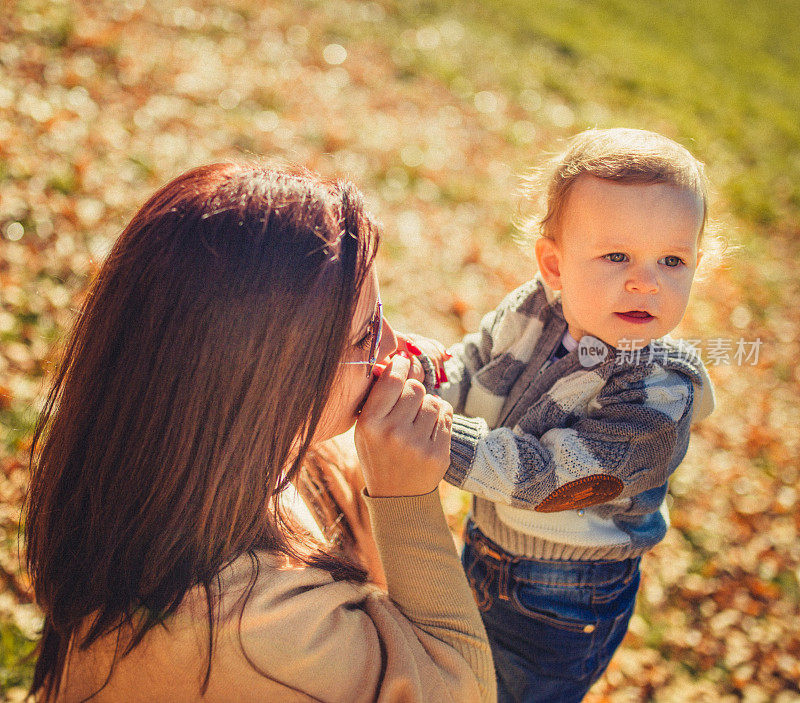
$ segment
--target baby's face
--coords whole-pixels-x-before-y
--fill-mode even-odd
[[[623,184],[582,175],[573,186],[562,214],[558,240],[542,239],[537,242],[536,253],[542,275],[551,288],[561,291],[564,314],[573,337],[578,340],[585,335],[592,335],[617,348],[639,348],[668,333],[678,325],[685,311],[699,258],[698,239],[703,213],[702,204],[692,191],[665,184]]]

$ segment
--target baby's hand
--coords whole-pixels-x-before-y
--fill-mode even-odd
[[[445,346],[439,341],[415,334],[400,333],[396,333],[398,341],[398,349],[406,351],[413,356],[418,356],[423,353],[433,363],[435,372],[435,382],[434,387],[438,388],[442,382],[447,382],[447,377],[444,368],[444,362],[452,357],[446,350]]]

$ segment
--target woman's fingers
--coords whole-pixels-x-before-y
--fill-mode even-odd
[[[444,368],[444,362],[451,357],[442,343],[437,340],[414,334],[395,332],[398,342],[398,349],[405,351],[411,356],[412,366],[410,377],[425,382],[425,372],[423,367],[416,357],[424,354],[433,366],[434,377],[431,381],[436,389],[441,383],[448,380]]]
[[[397,341],[397,346],[398,350],[407,352],[412,355],[417,355],[421,353],[420,349],[415,345],[410,335],[395,330],[395,334]]]
[[[445,401],[425,393],[424,385],[408,376],[410,369],[409,359],[394,357],[375,384],[356,424],[355,438],[364,473],[367,489],[371,496],[418,495],[435,490],[449,463],[450,428],[452,421],[452,409]]]
[[[409,377],[421,382],[424,382],[425,378],[425,372],[422,364],[416,356],[411,356],[410,361],[411,366],[409,373]]]
[[[401,395],[411,367],[410,360],[402,355],[395,355],[385,366],[379,377],[372,386],[361,411],[361,419],[372,417],[385,417],[392,409]]]
[[[449,462],[450,441],[453,417],[453,410],[451,405],[447,402],[441,399],[437,398],[438,404],[438,414],[432,431],[431,438],[432,442],[441,449],[443,447],[447,453]]]
[[[424,385],[420,382],[414,379],[408,379],[405,383],[400,396],[392,409],[387,416],[390,424],[400,427],[410,426],[415,420],[424,401],[426,393]]]
[[[439,419],[440,411],[438,400],[434,395],[426,395],[422,400],[413,423],[420,435],[427,438],[432,439],[436,425]]]
[[[427,438],[427,452],[434,461],[440,462],[446,469],[450,461],[450,444],[453,412],[450,404],[436,396],[428,395],[423,403],[415,425],[419,424],[420,433]]]
[[[431,439],[435,446],[435,451],[437,456],[442,457],[445,463],[445,468],[449,467],[450,459],[451,435],[453,419],[453,408],[449,403],[440,399],[440,411]]]

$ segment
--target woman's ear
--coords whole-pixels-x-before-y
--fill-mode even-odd
[[[546,237],[541,237],[535,241],[535,255],[539,271],[545,283],[553,290],[561,290],[561,252],[559,246],[553,239]]]

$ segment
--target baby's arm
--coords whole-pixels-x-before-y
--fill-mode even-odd
[[[445,349],[441,342],[415,334],[403,333],[398,334],[399,345],[406,349],[419,360],[425,373],[424,383],[428,391],[435,393],[450,403],[456,412],[463,411],[466,397],[470,386],[472,375],[489,361],[491,349],[491,336],[478,331],[467,335],[449,349]],[[491,324],[496,310],[486,316],[480,325],[482,330],[486,324]]]
[[[495,309],[485,315],[476,331],[466,335],[462,340],[446,350],[441,343],[415,334],[398,334],[402,345],[410,341],[418,350],[405,346],[411,353],[416,354],[426,370],[425,387],[439,395],[452,405],[455,412],[463,412],[473,376],[509,346],[525,329],[530,314],[521,311],[539,291],[538,281],[530,281],[508,294]]]
[[[546,394],[530,408],[515,427],[490,430],[484,420],[457,415],[454,419],[451,446],[451,461],[445,479],[454,485],[492,501],[544,512],[581,508],[619,498],[629,497],[664,484],[685,455],[692,416],[693,386],[689,378],[677,372],[664,372],[655,394],[652,385],[646,389],[640,384],[626,384],[620,377],[616,383],[608,383],[596,398],[597,407],[589,416],[578,418],[570,415],[568,426],[547,428],[559,411]]]

